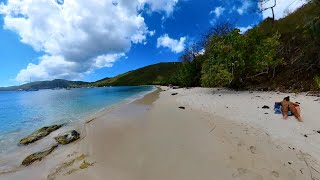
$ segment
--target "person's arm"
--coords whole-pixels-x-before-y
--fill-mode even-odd
[[[291,103],[295,106],[299,106],[301,104],[299,103],[293,103],[293,102]]]

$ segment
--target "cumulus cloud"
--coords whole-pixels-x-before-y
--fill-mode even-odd
[[[216,7],[215,10],[211,11],[210,14],[213,14],[214,13],[216,17],[220,17],[223,13],[225,10],[225,8],[221,7]]]
[[[44,53],[37,64],[31,63],[17,75],[16,80],[22,82],[27,81],[31,78],[35,80],[52,79],[56,78],[75,79],[81,78],[84,74],[89,73],[99,68],[106,67],[111,67],[116,60],[124,56],[130,50],[132,43],[145,43],[147,36],[154,35],[155,32],[149,30],[140,12],[145,7],[149,5],[152,11],[162,11],[168,14],[172,13],[178,0],[168,0],[159,2],[155,0],[48,0],[28,1],[12,0],[8,0],[8,2],[0,5],[0,12],[4,17],[4,28],[15,32],[20,36],[21,42],[32,46],[34,50]]]
[[[139,0],[139,2],[143,5],[141,6],[148,5],[151,10],[152,11],[156,11],[158,12],[165,11],[167,16],[170,16],[174,10],[174,8],[178,2],[178,0]]]
[[[252,27],[254,26],[250,25],[246,27],[237,27],[237,29],[239,29],[241,33],[242,34],[243,34],[248,31],[248,30],[254,28]]]
[[[299,8],[308,2],[308,0],[277,0],[277,4],[275,8],[274,7],[275,15],[275,19],[279,19],[285,17],[287,14],[292,12]],[[271,10],[267,10],[262,12],[263,16],[264,19],[270,17],[272,17],[272,12]],[[273,0],[270,0],[263,4],[262,9],[269,7],[275,4]]]
[[[249,8],[252,6],[252,2],[251,4],[250,0],[242,0],[242,6],[240,6],[237,10],[237,12],[241,15],[242,15],[247,12],[248,12]]]
[[[157,41],[157,46],[158,48],[162,47],[169,48],[172,52],[176,53],[180,53],[180,52],[184,51],[185,47],[185,45],[186,37],[182,37],[178,40],[173,39],[168,36],[168,34],[164,34],[164,35],[158,38]]]

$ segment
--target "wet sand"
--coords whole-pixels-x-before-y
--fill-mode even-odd
[[[82,131],[82,139],[72,144],[60,148],[41,161],[35,163],[29,167],[19,169],[17,172],[0,175],[0,179],[72,179],[84,180],[88,179],[145,180],[158,180],[231,179],[241,179],[245,180],[256,179],[304,179],[319,178],[317,157],[312,156],[310,149],[288,143],[285,138],[279,136],[271,131],[267,131],[257,124],[249,122],[258,121],[258,117],[250,116],[251,121],[240,121],[243,117],[238,117],[226,110],[233,107],[232,102],[220,100],[219,105],[211,106],[212,97],[219,98],[219,94],[212,94],[212,90],[200,89],[180,89],[176,90],[164,88],[166,91],[152,93],[139,100],[129,104],[124,104],[110,111],[104,113],[85,124]],[[220,109],[221,105],[226,106],[226,102],[230,103],[228,108]],[[251,102],[243,99],[243,106]],[[172,96],[175,91],[179,95]],[[182,105],[186,109],[179,109]],[[201,108],[197,105],[202,104]]]

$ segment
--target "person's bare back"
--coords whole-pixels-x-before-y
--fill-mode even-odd
[[[291,102],[290,99],[289,95],[288,97],[285,97],[281,102],[282,108],[281,108],[284,120],[288,118],[288,114],[290,110],[292,114],[296,117],[298,121],[302,122],[302,119],[300,113],[297,109],[296,106],[299,106],[299,104]]]

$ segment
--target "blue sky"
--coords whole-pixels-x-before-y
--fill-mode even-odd
[[[264,18],[270,15],[269,12],[260,13],[254,13],[254,9],[258,9],[258,4],[254,4],[251,0],[234,0],[230,1],[216,0],[85,0],[48,0],[28,1],[0,0],[0,52],[0,86],[5,86],[21,84],[29,81],[48,80],[59,78],[74,80],[94,81],[100,79],[113,76],[148,65],[163,62],[178,61],[180,54],[193,43],[197,42],[208,29],[217,23],[228,21],[243,31],[257,24]],[[289,7],[280,1],[277,13],[279,19],[283,16],[282,10]],[[290,9],[297,8],[298,4]]]

